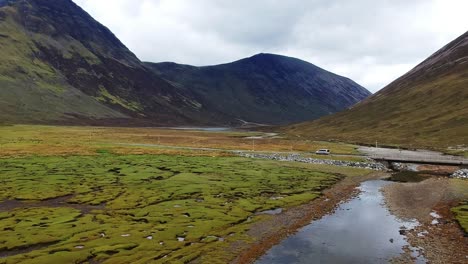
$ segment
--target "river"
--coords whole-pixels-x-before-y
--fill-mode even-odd
[[[391,214],[384,204],[384,198],[379,189],[390,182],[381,180],[365,181],[360,186],[361,193],[356,197],[339,205],[335,212],[311,223],[269,250],[263,257],[256,261],[257,264],[294,263],[388,263],[390,259],[397,257],[404,252],[402,247],[409,246],[404,235],[400,234],[400,230],[412,228],[418,224],[416,221],[402,221]],[[426,263],[422,257],[418,257],[417,263]]]

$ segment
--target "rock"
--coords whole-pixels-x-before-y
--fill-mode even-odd
[[[304,157],[299,154],[282,154],[274,153],[270,154],[254,153],[248,153],[240,151],[237,151],[236,154],[243,157],[252,158],[268,159],[272,160],[302,162],[306,163],[319,164],[339,166],[350,167],[362,168],[380,171],[385,171],[388,169],[384,165],[380,163],[370,162],[354,162],[335,160],[331,160],[319,159]]]
[[[451,178],[468,179],[468,169],[461,169],[457,171],[456,171],[450,176]]]

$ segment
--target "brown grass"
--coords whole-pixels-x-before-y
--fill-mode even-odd
[[[0,126],[0,156],[51,155],[68,155],[77,154],[92,155],[103,150],[123,154],[186,154],[195,155],[199,153],[206,155],[228,155],[219,151],[191,151],[180,149],[171,149],[170,146],[182,147],[207,148],[231,150],[280,151],[314,151],[320,148],[330,148],[336,153],[351,154],[356,152],[355,146],[347,144],[323,142],[317,142],[300,139],[282,138],[248,139],[247,137],[259,135],[259,132],[210,132],[152,128],[126,128],[104,127],[72,127],[50,126],[32,126],[18,125],[16,126]],[[131,144],[152,144],[156,146],[136,146]]]

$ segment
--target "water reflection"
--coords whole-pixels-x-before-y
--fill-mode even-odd
[[[391,258],[399,256],[403,252],[402,247],[408,244],[404,236],[400,234],[399,230],[413,228],[418,222],[405,222],[390,214],[384,203],[383,194],[379,191],[382,186],[390,183],[385,181],[378,180],[365,182],[359,187],[362,191],[359,196],[339,206],[336,212],[310,224],[302,229],[296,234],[286,239],[269,251],[255,263],[261,264],[284,263],[387,263]]]

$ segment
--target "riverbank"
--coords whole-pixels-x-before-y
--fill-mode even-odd
[[[452,207],[457,205],[461,201],[468,199],[468,182],[461,180],[435,176],[421,182],[415,183],[397,183],[386,186],[383,190],[387,204],[391,212],[401,218],[406,219],[415,219],[421,224],[414,229],[407,232],[407,236],[411,246],[423,249],[423,254],[430,263],[466,263],[468,260],[468,237],[464,236],[463,232],[451,211]],[[406,259],[395,259],[393,263],[405,263]]]
[[[327,190],[324,190],[322,196],[306,204],[290,208],[282,213],[277,215],[271,216],[266,220],[253,225],[248,233],[256,241],[254,244],[238,243],[232,244],[229,250],[242,252],[239,256],[231,262],[237,264],[252,263],[267,252],[270,248],[277,244],[287,237],[296,232],[302,227],[308,224],[313,220],[317,220],[333,212],[339,204],[350,199],[359,193],[358,186],[363,182],[369,180],[386,178],[390,175],[382,172],[376,172],[363,176],[359,176],[347,177]]]

